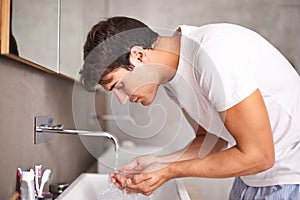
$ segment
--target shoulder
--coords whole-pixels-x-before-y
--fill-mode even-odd
[[[178,29],[181,33],[182,35],[196,38],[200,35],[204,35],[204,34],[213,38],[215,37],[219,37],[230,36],[233,34],[237,34],[245,32],[251,32],[251,30],[242,26],[234,24],[228,23],[215,23],[213,24],[208,24],[200,26],[180,25]]]

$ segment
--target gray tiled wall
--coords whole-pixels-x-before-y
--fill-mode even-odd
[[[209,23],[224,22],[236,23],[252,29],[258,32],[268,39],[273,44],[293,63],[296,68],[300,71],[300,40],[299,36],[300,28],[300,0],[213,0],[175,0],[163,1],[159,0],[145,1],[125,0],[127,1],[117,0],[110,0],[109,13],[110,16],[121,15],[129,16],[137,18],[143,21],[152,27],[168,28],[174,31],[179,24],[200,25]]]
[[[7,200],[12,195],[15,190],[16,168],[21,167],[28,169],[37,164],[42,164],[44,169],[49,168],[53,171],[50,182],[65,182],[69,183],[81,173],[87,169],[95,160],[82,144],[80,139],[76,136],[56,135],[52,141],[34,146],[33,124],[35,115],[43,115],[52,114],[58,123],[62,123],[69,128],[74,128],[74,124],[72,114],[72,95],[73,83],[69,81],[53,75],[48,74],[2,56],[0,58],[0,167],[1,171],[0,176],[0,199]]]

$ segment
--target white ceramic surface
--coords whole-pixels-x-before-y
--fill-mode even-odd
[[[106,174],[101,174],[83,173],[56,199],[61,200],[191,200],[184,186],[183,182],[179,179],[173,180],[166,183],[157,190],[150,196],[145,196],[141,194],[133,194],[129,195],[119,190],[109,182],[108,175]]]

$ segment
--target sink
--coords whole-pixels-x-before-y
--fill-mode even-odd
[[[171,180],[164,184],[160,188],[153,192],[153,194],[149,196],[145,196],[141,194],[127,194],[124,192],[117,189],[114,185],[110,183],[108,174],[86,173],[82,173],[56,200],[115,200],[190,200],[190,198],[181,179],[177,179]]]

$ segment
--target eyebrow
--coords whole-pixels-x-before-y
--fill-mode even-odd
[[[116,86],[117,82],[117,81],[110,87],[109,91],[113,91],[111,90]]]

